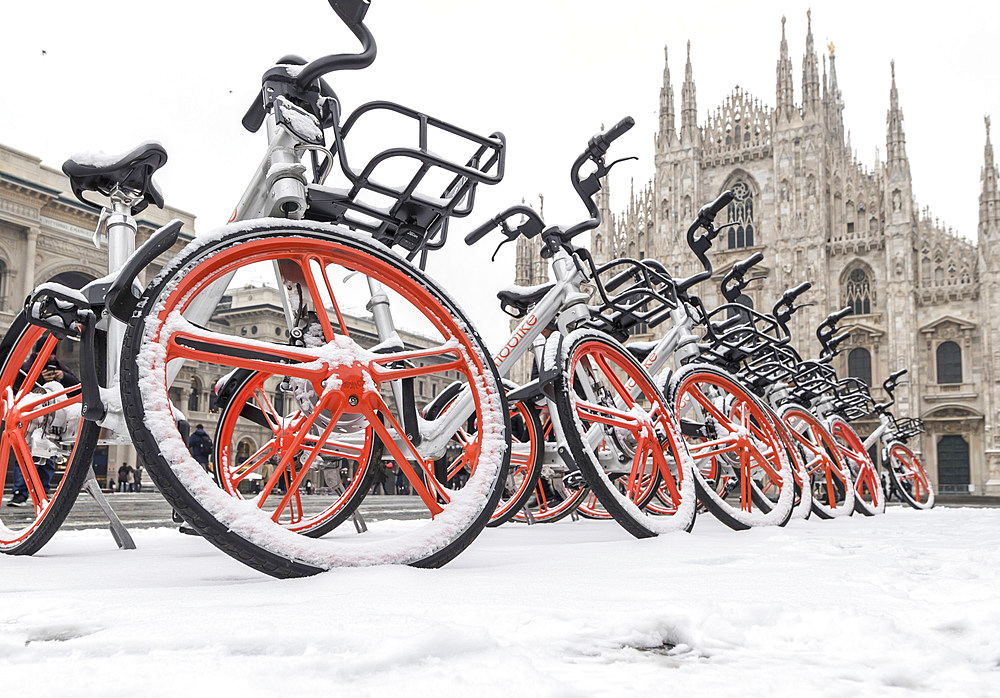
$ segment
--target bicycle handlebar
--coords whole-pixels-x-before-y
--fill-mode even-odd
[[[478,241],[498,226],[503,226],[505,235],[511,240],[521,235],[527,238],[531,238],[542,232],[542,222],[537,213],[529,207],[522,205],[517,205],[507,209],[488,220],[466,235],[464,239],[466,244],[471,245]],[[527,216],[527,220],[516,228],[512,229],[506,227],[506,221],[514,215],[522,215]]]
[[[590,215],[588,219],[567,228],[556,226],[543,230],[544,222],[534,210],[524,206],[513,206],[498,214],[476,228],[465,236],[465,243],[474,244],[498,226],[503,226],[505,235],[511,240],[520,235],[531,238],[541,232],[546,236],[552,235],[559,244],[565,244],[578,234],[597,227],[601,221],[601,216],[593,197],[600,189],[600,178],[606,175],[611,167],[604,164],[604,157],[613,142],[634,126],[634,119],[628,115],[606,132],[595,135],[588,142],[587,148],[578,156],[571,167],[571,184],[585,205]],[[514,214],[525,214],[529,220],[512,230],[506,227],[505,221]],[[597,169],[585,177],[580,172],[587,162],[595,162]]]
[[[790,303],[797,299],[801,295],[807,291],[812,287],[812,283],[807,281],[791,289],[785,291],[782,299]]]
[[[314,81],[318,82],[318,90],[320,97],[335,98],[335,93],[322,76],[333,71],[344,70],[357,70],[369,66],[375,59],[377,50],[373,35],[362,22],[370,4],[370,0],[328,0],[331,6],[345,24],[362,44],[362,52],[357,54],[336,54],[325,56],[308,63],[300,57],[292,55],[282,57],[275,66],[303,66],[294,77],[294,87],[300,91],[309,89]],[[250,132],[257,132],[265,120],[272,96],[268,95],[263,87],[241,120],[243,125]],[[274,67],[265,73],[264,82],[275,78]],[[291,75],[286,68],[285,73]]]
[[[698,219],[699,223],[712,223],[717,215],[730,203],[734,200],[736,194],[731,190],[726,190],[714,201],[701,208],[698,213]]]

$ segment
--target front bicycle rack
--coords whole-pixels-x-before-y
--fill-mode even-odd
[[[419,256],[418,266],[425,267],[427,251],[439,249],[446,243],[449,218],[467,216],[472,210],[477,184],[497,184],[504,175],[505,140],[499,132],[484,137],[393,102],[375,101],[359,106],[340,127],[334,127],[335,141],[333,149],[349,186],[345,189],[328,187],[318,183],[309,184],[306,218],[345,225],[353,229],[371,233],[377,240],[389,246],[398,245],[407,251],[409,261]],[[369,130],[376,135],[400,132],[399,121],[416,136],[415,145],[394,147],[379,151],[359,170],[351,166],[347,156],[348,135],[358,132],[357,140],[367,143]],[[324,163],[323,171],[329,170],[329,163]]]
[[[909,417],[911,418],[894,419],[894,428],[892,438],[905,442],[912,437],[925,432],[924,422],[921,418]]]
[[[707,314],[705,339],[710,348],[697,360],[710,362],[733,372],[745,373],[749,371],[749,377],[761,379],[773,377],[779,379],[788,373],[784,366],[791,356],[783,344],[781,331],[775,320],[741,304],[727,303],[717,307]],[[733,327],[720,330],[715,328],[732,321],[734,317],[740,318],[740,323]]]
[[[836,399],[833,409],[840,414],[849,422],[866,417],[871,414],[874,403],[868,386],[861,379],[848,377],[837,382]]]
[[[591,318],[583,324],[607,333],[623,342],[637,331],[643,332],[668,318],[670,311],[678,306],[675,284],[665,270],[659,269],[644,261],[621,257],[596,268],[591,261],[592,282],[597,290],[600,302],[590,306]]]
[[[797,399],[804,403],[810,402],[827,393],[835,393],[838,381],[835,369],[830,365],[816,361],[803,361],[799,365],[794,378],[794,386],[793,393]]]

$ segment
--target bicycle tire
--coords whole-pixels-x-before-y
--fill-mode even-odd
[[[75,417],[80,423],[63,475],[50,496],[36,490],[41,483],[35,483],[25,468],[26,458],[24,454],[29,442],[27,433],[30,423],[18,422],[10,408],[24,402],[30,391],[25,389],[24,377],[38,372],[52,353],[58,340],[48,331],[28,323],[22,310],[16,317],[0,342],[0,404],[3,440],[0,446],[0,494],[1,496],[11,456],[16,460],[12,467],[21,468],[29,494],[30,511],[10,507],[8,501],[0,501],[0,552],[12,555],[31,555],[39,551],[59,529],[70,512],[89,471],[101,428],[97,424]],[[30,359],[39,340],[44,343],[28,370],[28,375],[20,371]],[[67,397],[56,404],[67,406],[80,404],[80,395],[78,391],[74,397]],[[21,446],[12,448],[2,446],[13,441]]]
[[[459,306],[433,281],[389,249],[366,236],[339,227],[307,222],[263,220],[228,225],[193,242],[162,270],[144,292],[126,328],[121,367],[121,391],[127,423],[135,445],[161,492],[186,521],[213,545],[255,569],[276,577],[306,576],[335,567],[386,564],[439,567],[463,551],[484,528],[498,500],[509,459],[509,425],[505,395],[488,351]],[[337,413],[328,419],[328,430],[338,424],[339,414],[362,414],[380,437],[417,490],[431,517],[397,531],[358,540],[337,538],[343,527],[326,538],[313,539],[287,531],[254,505],[231,497],[191,458],[174,425],[163,416],[170,410],[164,367],[171,359],[192,357],[218,365],[305,376],[321,398],[311,414]],[[375,385],[444,369],[447,365],[474,385],[471,402],[480,418],[487,417],[472,447],[476,460],[473,474],[463,490],[431,493],[421,484],[402,449],[414,456],[417,451]],[[265,343],[196,328],[182,317],[193,297],[231,272],[261,262],[291,265],[304,280],[291,288],[297,302],[308,292],[315,308],[335,310],[315,314],[322,332],[312,349]],[[413,312],[438,335],[438,345],[423,352],[367,352],[348,336],[333,289],[345,283],[355,273],[378,280],[386,290],[409,302]],[[416,367],[403,365],[416,354],[428,360]],[[434,502],[437,495],[445,495],[450,503],[442,507]],[[381,422],[383,418],[394,424],[395,438]],[[308,463],[298,471],[296,486],[307,471]],[[425,473],[428,461],[423,458],[416,468]],[[431,356],[449,356],[448,361],[432,362]],[[303,427],[296,438],[305,439],[309,432]],[[340,334],[332,326],[341,321]]]
[[[696,498],[691,461],[674,414],[641,364],[617,340],[593,330],[579,329],[564,337],[553,333],[547,342],[544,360],[546,371],[558,373],[554,386],[558,417],[571,454],[596,497],[616,521],[635,537],[644,538],[680,530],[689,531],[694,523]],[[657,515],[640,509],[631,497],[646,494],[634,485],[643,482],[642,472],[656,468],[664,481],[669,483],[675,506],[673,515]],[[588,442],[588,432],[598,424],[606,425],[620,432],[621,438],[602,438],[598,451],[604,451],[613,468],[620,457],[632,462],[629,469],[617,474],[626,479],[626,497],[608,475],[600,456]],[[577,394],[577,387],[587,394],[584,382],[604,396],[600,405]],[[621,452],[622,442],[635,439],[634,453]],[[628,411],[613,406],[615,396],[626,404]],[[627,377],[627,383],[617,376],[616,370]],[[592,422],[586,427],[582,420]]]
[[[854,487],[850,472],[840,455],[840,451],[835,441],[823,424],[808,410],[798,405],[789,403],[779,408],[778,414],[797,443],[809,474],[813,495],[812,510],[821,519],[830,519],[853,515],[854,510]]]
[[[902,500],[912,507],[919,510],[925,510],[933,508],[935,503],[935,493],[929,477],[919,460],[910,448],[900,441],[893,441],[888,445],[889,461],[888,472],[893,486]],[[925,493],[922,497],[920,491]],[[916,497],[913,490],[917,492]]]
[[[855,512],[867,516],[873,516],[884,513],[886,504],[881,478],[877,468],[866,450],[860,437],[845,419],[835,414],[827,420],[827,427],[840,449],[845,462],[851,470],[855,492]]]
[[[790,518],[794,496],[794,480],[791,464],[785,450],[785,444],[776,427],[777,416],[760,399],[745,388],[728,372],[711,365],[694,363],[683,366],[671,376],[666,397],[681,418],[690,413],[689,421],[712,435],[705,441],[703,435],[686,437],[692,444],[691,453],[694,460],[694,476],[700,502],[720,521],[734,530],[744,530],[758,526],[785,525]],[[739,473],[734,475],[740,489],[737,505],[719,495],[698,464],[700,460],[715,459],[718,454],[739,459]],[[773,503],[762,494],[758,481],[771,483],[779,491]]]

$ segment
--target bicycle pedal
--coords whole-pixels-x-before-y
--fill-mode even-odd
[[[586,486],[586,481],[581,471],[577,470],[568,473],[562,477],[562,481],[565,488],[577,490]]]
[[[50,331],[58,337],[71,337],[78,338],[82,335],[84,323],[84,313],[91,312],[91,307],[85,296],[78,291],[56,283],[45,283],[36,288],[26,301],[25,305],[26,317],[29,323]]]

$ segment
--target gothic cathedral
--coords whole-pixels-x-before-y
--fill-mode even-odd
[[[619,257],[659,259],[679,277],[701,269],[682,238],[699,207],[731,188],[737,196],[718,221],[737,223],[715,242],[713,262],[719,278],[736,262],[759,250],[766,259],[754,269],[765,277],[749,286],[741,302],[768,310],[784,290],[808,279],[814,285],[805,299],[816,304],[795,315],[792,334],[799,347],[817,354],[816,325],[831,311],[849,304],[855,313],[846,323],[854,326],[848,345],[837,361],[840,375],[854,375],[869,382],[877,399],[883,396],[880,384],[893,370],[909,368],[909,382],[897,391],[897,415],[923,417],[928,432],[912,441],[941,492],[1000,495],[1000,236],[1000,191],[987,118],[977,246],[940,225],[913,197],[901,110],[892,66],[884,162],[877,158],[871,170],[856,160],[844,128],[833,46],[820,71],[810,21],[802,65],[801,104],[793,100],[793,69],[785,37],[783,17],[774,109],[737,87],[703,124],[697,122],[696,93],[689,44],[681,95],[680,130],[675,127],[674,94],[669,67],[665,60],[653,178],[640,192],[633,191],[627,211],[616,216],[610,211],[607,181],[598,198],[604,220],[589,242],[598,263]],[[515,283],[533,285],[549,280],[547,267],[537,254],[537,240],[518,242]],[[705,282],[698,290],[709,307],[722,302],[717,283]],[[877,423],[855,425],[866,435]]]

